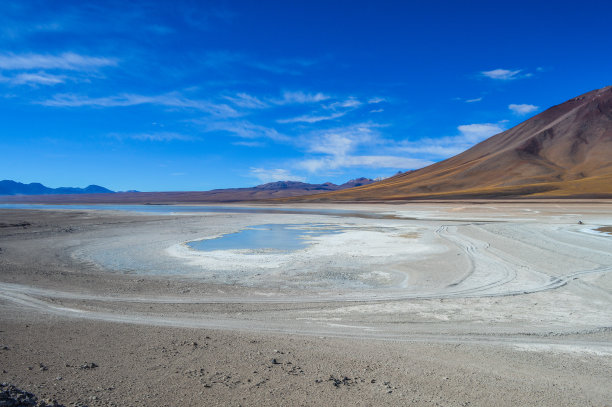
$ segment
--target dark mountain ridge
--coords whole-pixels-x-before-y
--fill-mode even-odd
[[[10,180],[2,180],[0,183],[0,195],[43,195],[66,194],[86,194],[109,193],[115,192],[97,185],[90,185],[84,188],[70,187],[51,188],[39,183],[32,183],[26,184]]]

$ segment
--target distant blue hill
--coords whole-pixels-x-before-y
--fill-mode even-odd
[[[115,192],[97,185],[90,185],[84,188],[69,187],[51,188],[45,186],[39,183],[34,183],[26,184],[10,180],[2,180],[0,183],[0,195],[46,195],[69,194],[82,194],[105,193],[111,193]]]

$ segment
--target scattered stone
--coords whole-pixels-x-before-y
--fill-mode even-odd
[[[7,346],[4,346],[0,347],[1,350],[9,350],[11,349]]]
[[[87,370],[96,368],[99,366],[95,363],[93,362],[85,362],[79,366],[80,369]]]
[[[331,381],[334,386],[338,388],[341,386],[350,386],[355,385],[359,383],[359,378],[355,377],[354,379],[349,378],[345,376],[341,379],[334,377],[336,376],[330,375],[330,377],[327,381]],[[363,380],[360,381],[363,382]]]
[[[275,358],[273,358],[271,361],[272,364],[277,365],[281,363]]]
[[[60,404],[55,400],[38,400],[38,397],[31,393],[22,390],[12,385],[5,383],[0,383],[0,406],[13,407],[65,407],[64,405]]]

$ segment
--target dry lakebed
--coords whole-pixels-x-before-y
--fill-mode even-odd
[[[482,202],[474,203],[442,203],[252,206],[70,206],[0,205],[0,392],[13,387],[35,394],[40,405],[89,406],[343,405],[454,406],[612,406],[612,204],[608,202]]]

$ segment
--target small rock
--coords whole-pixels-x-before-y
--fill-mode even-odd
[[[98,366],[96,363],[92,362],[86,362],[79,366],[80,369],[87,370],[97,368]]]

